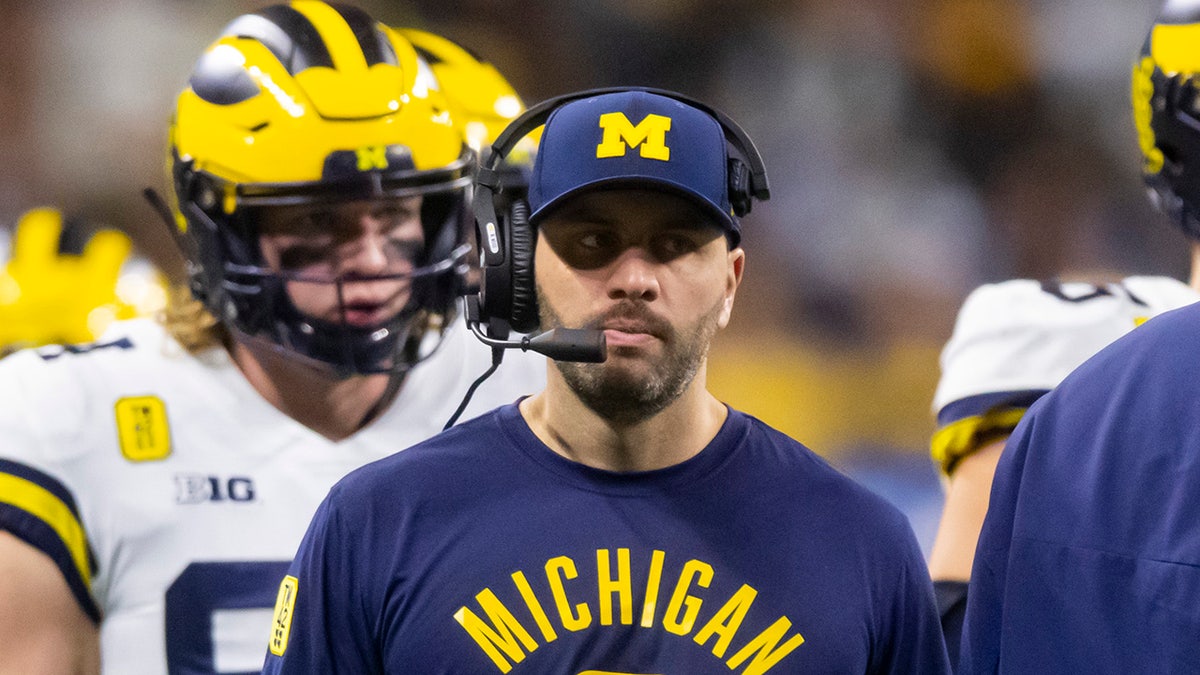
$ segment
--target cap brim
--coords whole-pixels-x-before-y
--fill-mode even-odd
[[[714,225],[738,238],[740,234],[737,223],[732,215],[690,189],[668,180],[655,176],[637,176],[623,175],[616,177],[607,177],[580,184],[558,195],[532,212],[529,217],[530,222],[535,225],[563,205],[565,201],[582,194],[596,191],[631,188],[657,190],[682,197],[697,206],[706,215],[712,218]]]

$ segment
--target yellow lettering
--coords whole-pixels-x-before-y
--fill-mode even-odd
[[[713,574],[712,566],[697,560],[689,560],[684,566],[670,600],[664,618],[664,628],[670,632],[679,635],[685,635],[691,631],[702,603],[700,599],[687,594],[693,580],[697,586],[705,588],[709,587]],[[680,609],[686,607],[681,619]]]
[[[666,132],[671,130],[672,118],[654,114],[649,114],[635,126],[630,121],[623,112],[614,112],[600,115],[599,125],[603,132],[601,143],[596,147],[596,158],[625,157],[627,148],[638,146],[641,157],[669,162],[670,151],[665,142]]]
[[[653,551],[641,621],[640,625],[647,628],[652,627],[655,615],[665,553],[660,550]]]
[[[513,666],[508,662],[518,663],[524,660],[526,652],[532,652],[537,648],[537,644],[511,613],[499,600],[490,589],[485,589],[475,596],[491,623],[490,625],[465,606],[459,609],[454,615],[455,620],[463,627],[491,659],[502,673],[508,673]]]
[[[719,636],[712,650],[713,654],[718,657],[723,657],[729,645],[744,619],[757,594],[756,590],[747,585],[743,585],[730,599],[695,635],[694,640],[697,644],[702,645],[713,635]]]
[[[753,639],[726,662],[730,669],[736,668],[752,655],[753,659],[743,672],[743,675],[762,675],[805,641],[798,632],[790,638],[780,647],[776,648],[780,640],[791,626],[791,622],[785,617],[781,617],[777,621]]]
[[[385,146],[367,146],[356,149],[357,171],[367,171],[375,169],[383,170],[388,168],[388,164]]]
[[[548,561],[545,567],[547,576],[564,629],[578,631],[588,627],[592,621],[590,611],[586,603],[578,603],[575,608],[579,614],[573,613],[567,597],[564,585],[564,579],[573,579],[577,577],[577,572],[575,564],[569,557],[559,556]]]
[[[511,575],[521,595],[532,614],[546,642],[552,642],[556,639],[557,635],[540,603],[533,593],[532,589],[523,572],[517,571]]]
[[[612,601],[612,595],[617,594],[620,604],[621,625],[632,625],[632,597],[630,562],[630,553],[628,548],[617,549],[618,571],[617,579],[612,579],[608,549],[597,550],[597,560],[599,592],[600,625],[613,625]]]

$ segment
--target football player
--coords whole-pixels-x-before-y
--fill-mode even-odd
[[[176,104],[169,134],[170,206],[159,200],[188,262],[189,289],[173,297],[163,322],[125,322],[94,344],[19,352],[0,364],[0,667],[18,672],[204,673],[258,672],[276,589],[314,511],[331,484],[350,470],[439,432],[472,381],[492,364],[491,354],[454,318],[465,266],[469,193],[474,157],[442,94],[412,43],[356,8],[301,0],[237,17],[201,56]],[[540,389],[545,377],[543,359],[515,353],[479,392],[464,418]]]
[[[973,565],[961,648],[963,673],[1194,673],[1200,660],[1200,529],[1200,472],[1197,403],[1200,399],[1200,374],[1197,370],[1196,336],[1200,331],[1200,304],[1193,304],[1154,319],[1098,352],[1038,403],[1015,430],[999,462]],[[1194,0],[1169,0],[1157,18],[1133,71],[1134,102],[1146,176],[1162,206],[1192,237],[1200,237],[1200,110],[1196,106],[1200,65],[1200,8]]]
[[[953,658],[957,650],[976,546],[989,502],[996,465],[1007,440],[1029,407],[1093,354],[1153,316],[1200,300],[1200,224],[1191,205],[1200,204],[1200,176],[1194,167],[1200,159],[1200,136],[1194,119],[1166,91],[1177,82],[1187,82],[1200,65],[1200,52],[1179,40],[1170,5],[1146,44],[1146,52],[1133,71],[1133,110],[1144,160],[1143,170],[1153,199],[1191,239],[1193,270],[1189,284],[1167,277],[1136,276],[1108,283],[1011,281],[979,287],[966,299],[941,358],[942,374],[933,402],[938,424],[931,446],[933,459],[946,477],[947,492],[944,510],[929,562],[943,616],[943,625]]]

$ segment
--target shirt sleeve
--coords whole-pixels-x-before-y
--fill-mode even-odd
[[[882,644],[874,650],[870,672],[891,674],[918,673],[933,675],[951,672],[933,587],[920,547],[906,520],[901,516],[905,536],[894,553],[900,559],[893,569],[895,575],[888,586],[888,606],[880,612],[879,634]]]
[[[6,357],[4,367],[0,369],[0,528],[47,555],[56,564],[82,611],[97,624],[101,621],[101,611],[91,592],[92,581],[97,571],[97,564],[78,497],[71,488],[62,448],[52,447],[33,429],[32,419],[57,421],[50,413],[30,407],[28,400],[28,377],[36,377],[37,358],[31,350]]]
[[[953,333],[941,354],[941,375],[932,404],[937,417],[937,429],[931,441],[931,457],[948,474],[959,460],[995,439],[1010,434],[1032,404],[1095,353],[1159,311],[1177,305],[1182,299],[1168,292],[1181,283],[1170,280],[1158,285],[1141,284],[1137,294],[1122,284],[1097,285],[1079,282],[1066,283],[1013,280],[979,287],[968,296],[958,315]]]
[[[339,506],[339,491],[336,486],[319,508],[280,587],[276,602],[263,673],[381,673],[382,666],[378,658],[379,650],[373,642],[376,631],[367,607],[370,603],[361,591],[368,584],[362,575],[366,567],[352,530]]]

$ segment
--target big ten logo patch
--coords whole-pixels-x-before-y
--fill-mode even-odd
[[[605,158],[625,156],[627,148],[639,147],[640,156],[644,158],[666,161],[670,160],[670,150],[666,144],[666,132],[670,130],[672,125],[671,118],[655,114],[648,114],[638,125],[633,125],[623,112],[613,112],[600,115],[599,125],[603,132],[601,143],[596,147],[596,158]]]
[[[255,486],[252,478],[240,476],[224,478],[217,476],[197,474],[178,474],[174,476],[176,491],[176,504],[197,504],[213,502],[235,502],[242,503],[255,501]]]
[[[280,586],[273,615],[273,623],[269,646],[270,652],[277,656],[283,656],[286,652],[298,586],[298,578],[288,575],[283,580]]]
[[[162,460],[171,454],[170,432],[164,402],[156,396],[140,396],[119,399],[114,407],[119,444],[123,457],[132,462],[140,462]]]

